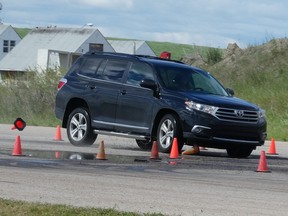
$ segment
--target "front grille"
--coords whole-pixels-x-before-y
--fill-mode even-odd
[[[216,117],[221,120],[234,122],[251,123],[257,123],[258,121],[258,115],[257,111],[240,110],[234,109],[222,108],[218,108],[218,109],[215,114]]]

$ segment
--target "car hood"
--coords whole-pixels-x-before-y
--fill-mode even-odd
[[[226,96],[217,95],[201,93],[177,92],[183,95],[187,100],[191,100],[197,103],[199,103],[213,106],[229,108],[236,109],[255,110],[259,110],[259,107],[256,105],[242,99],[236,97]]]

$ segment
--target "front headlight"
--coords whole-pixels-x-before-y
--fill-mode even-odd
[[[218,107],[202,104],[193,102],[194,101],[187,101],[185,102],[187,110],[192,110],[192,109],[203,112],[213,115],[214,115],[218,108]]]
[[[262,109],[261,108],[258,112],[258,117],[261,118],[266,118],[266,111]]]

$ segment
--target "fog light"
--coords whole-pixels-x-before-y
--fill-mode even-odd
[[[195,125],[192,129],[191,131],[194,133],[198,133],[198,134],[202,132],[202,131],[207,129],[211,129],[211,128],[203,126],[197,125]]]

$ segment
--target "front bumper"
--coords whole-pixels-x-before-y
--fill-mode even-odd
[[[203,146],[209,147],[220,148],[224,149],[233,145],[244,145],[259,146],[263,145],[267,136],[266,129],[266,121],[264,118],[260,119],[257,123],[243,123],[227,121],[220,120],[211,115],[205,113],[197,112],[193,112],[191,117],[191,112],[189,120],[185,120],[183,128],[184,128],[183,137],[187,140],[186,144],[191,144],[192,145],[196,143]]]

